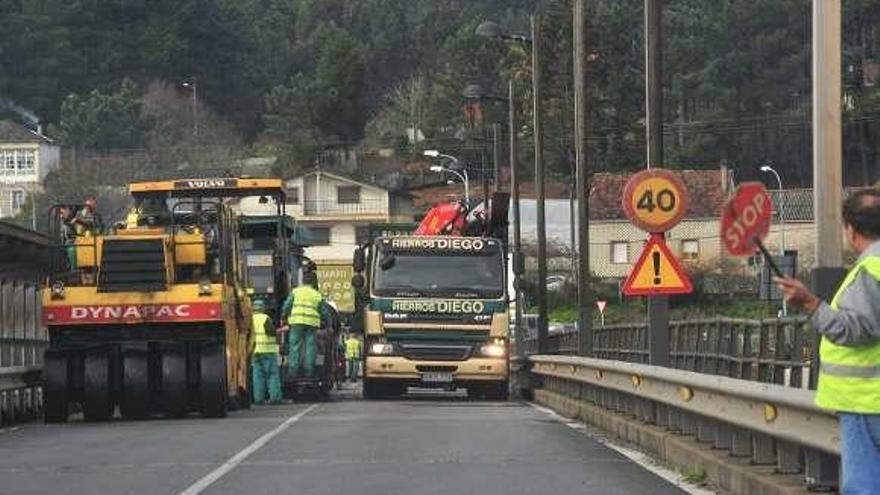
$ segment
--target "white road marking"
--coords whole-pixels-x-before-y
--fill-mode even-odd
[[[614,442],[606,437],[594,434],[588,430],[587,426],[582,422],[569,419],[561,416],[551,409],[529,402],[528,404],[535,409],[559,421],[569,427],[589,437],[603,445],[621,454],[635,463],[672,484],[691,495],[717,495],[718,492],[699,487],[685,481],[680,473],[659,464],[657,460],[639,451]]]
[[[264,446],[275,437],[283,432],[306,415],[318,407],[320,404],[313,404],[304,410],[288,418],[278,426],[259,437],[246,447],[230,458],[215,470],[208,474],[180,493],[179,495],[197,495],[201,493],[211,485],[234,469],[251,455]]]

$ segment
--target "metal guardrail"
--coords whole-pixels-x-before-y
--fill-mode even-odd
[[[44,351],[47,345],[47,332],[40,320],[40,294],[36,284],[4,279],[0,279],[0,424],[5,425],[38,417],[42,412],[42,392],[41,385]]]
[[[676,369],[603,359],[553,355],[533,355],[528,358],[528,365],[513,367],[523,373],[529,373],[532,379],[519,379],[534,391],[543,390],[577,401],[634,417],[644,423],[659,426],[678,434],[695,436],[697,441],[728,452],[731,458],[740,458],[759,465],[775,465],[775,472],[789,474],[803,474],[806,485],[813,487],[834,487],[837,482],[839,431],[835,416],[814,406],[812,391],[770,383],[764,383]]]
[[[813,349],[816,345],[806,317],[793,317],[777,319],[751,320],[719,317],[715,318],[671,322],[669,331],[670,353],[670,366],[674,368],[761,382],[781,384],[797,388],[809,388],[810,382]],[[606,326],[594,328],[594,357],[643,364],[648,362],[647,324],[639,323]],[[548,335],[547,354],[576,355],[578,337],[576,329]],[[537,351],[537,341],[526,340],[526,352],[531,355]]]

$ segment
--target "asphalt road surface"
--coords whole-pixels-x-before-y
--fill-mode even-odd
[[[515,402],[472,402],[461,398],[424,395],[399,401],[364,402],[349,391],[327,403],[272,406],[231,413],[228,418],[216,420],[194,417],[180,420],[122,421],[52,425],[33,423],[0,432],[0,494],[160,494],[179,495],[216,494],[346,494],[369,495],[402,494],[505,494],[678,494],[682,491],[628,459],[528,405]]]

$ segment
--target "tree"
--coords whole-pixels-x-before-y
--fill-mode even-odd
[[[139,147],[142,143],[142,126],[140,118],[140,95],[137,87],[130,79],[125,79],[117,87],[106,92],[96,89],[84,95],[72,94],[67,97],[61,106],[61,121],[55,133],[64,145],[79,148],[102,149]]]

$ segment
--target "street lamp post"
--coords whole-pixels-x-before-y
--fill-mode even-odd
[[[533,131],[536,199],[538,267],[537,301],[538,309],[538,353],[546,352],[548,329],[547,295],[546,280],[547,267],[546,256],[546,228],[545,219],[543,145],[543,125],[541,99],[540,54],[541,50],[539,24],[537,17],[531,16],[531,36],[508,33],[496,23],[489,21],[483,22],[477,27],[475,34],[488,38],[506,40],[530,46],[531,50],[533,110]]]
[[[501,190],[499,181],[500,177],[500,127],[498,123],[492,123],[493,161],[493,191],[497,192]],[[508,98],[491,95],[487,89],[480,84],[469,84],[462,92],[462,97],[467,100],[472,100],[480,102],[486,100],[508,103]]]
[[[434,165],[430,167],[431,171],[440,173],[445,172],[451,173],[457,176],[462,182],[464,186],[465,200],[466,204],[470,207],[469,187],[469,179],[466,167],[461,166],[461,173],[449,167],[445,167],[438,165]],[[434,158],[444,158],[449,160],[456,164],[460,165],[460,161],[456,157],[446,154],[441,153],[437,150],[426,150],[422,153],[426,156]]]
[[[541,93],[541,77],[540,54],[541,46],[539,20],[533,15],[531,19],[532,43],[532,75],[533,97],[533,131],[535,174],[536,197],[538,277],[537,292],[538,314],[538,353],[547,353],[548,327],[547,288],[546,284],[547,272],[546,244],[545,195],[544,163],[543,156],[543,127]]]
[[[193,130],[194,136],[197,141],[199,132],[198,123],[198,109],[197,86],[197,81],[195,76],[193,76],[188,80],[183,83],[183,87],[191,88],[192,94],[192,103],[193,125]]]
[[[522,330],[522,300],[519,279],[522,275],[520,268],[522,262],[521,247],[521,228],[517,163],[516,139],[517,135],[516,128],[514,81],[510,79],[508,86],[509,166],[510,171],[512,208],[514,226],[513,251],[512,261],[515,280],[514,288],[515,304],[515,321],[514,325],[517,355],[522,358],[525,354],[525,340]]]
[[[785,203],[783,187],[781,178],[777,171],[769,165],[765,165],[760,168],[761,172],[772,173],[775,177],[778,185],[779,205],[778,215],[780,227],[780,254],[783,260],[785,260],[785,222],[784,218],[785,214]],[[787,317],[787,304],[784,297],[782,300],[782,315]]]

